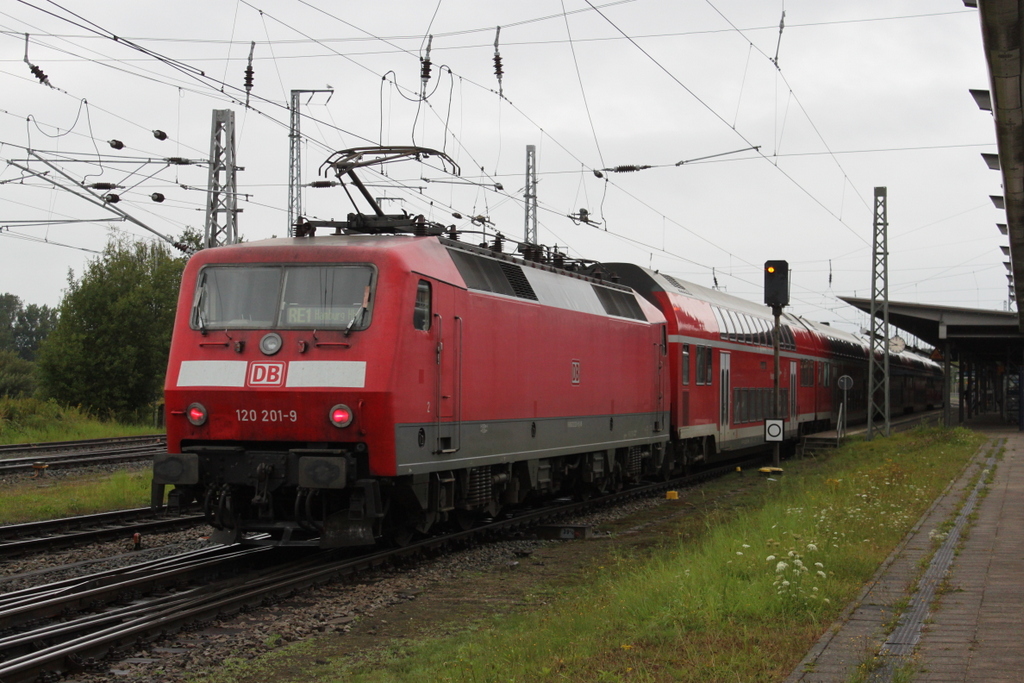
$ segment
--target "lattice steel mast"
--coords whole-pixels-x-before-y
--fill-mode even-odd
[[[867,439],[873,438],[875,415],[881,413],[884,421],[884,436],[890,436],[889,336],[887,227],[887,187],[876,187],[874,191],[873,262],[870,314],[871,323],[870,336],[870,351],[868,381],[868,410]]]
[[[537,196],[536,151],[535,145],[526,145],[526,165],[525,208],[524,242],[535,245],[538,243],[537,224],[538,219]]]
[[[296,222],[302,215],[301,180],[301,129],[300,96],[305,93],[310,94],[324,92],[333,94],[333,89],[298,89],[291,90],[289,140],[290,145],[287,228],[287,235],[290,237],[294,236]]]
[[[238,209],[236,205],[237,193],[235,155],[234,114],[232,110],[213,110],[209,165],[206,217],[203,246],[206,248],[234,244],[238,241],[237,220]]]

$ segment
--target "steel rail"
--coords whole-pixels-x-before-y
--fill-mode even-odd
[[[354,558],[344,549],[323,552],[297,562],[290,562],[273,570],[222,581],[167,598],[122,609],[117,623],[103,615],[92,619],[83,617],[79,624],[93,632],[83,634],[69,623],[38,628],[0,640],[0,680],[10,683],[35,680],[39,675],[87,666],[110,650],[179,629],[189,623],[258,605],[269,599],[288,597],[306,588],[336,580],[386,564],[400,558],[413,557],[523,529],[587,510],[657,493],[672,487],[692,486],[714,476],[720,476],[753,461],[723,465],[698,474],[612,493],[585,501],[561,504],[484,524],[476,528],[422,540],[406,547],[368,552]],[[24,625],[65,613],[70,605],[78,609],[127,593],[137,594],[146,581],[155,586],[168,586],[187,581],[194,571],[178,566],[171,566],[157,576],[145,576],[150,567],[137,567],[128,573],[136,576],[99,575],[83,580],[42,587],[34,593],[29,589],[0,598],[0,621]],[[80,634],[65,642],[52,644],[33,652],[19,654],[18,648],[33,642],[51,643],[56,636]],[[249,552],[272,552],[274,547],[249,548]],[[220,560],[211,559],[204,569],[214,570]],[[246,555],[248,565],[254,557],[273,557],[269,555]],[[10,644],[11,651],[3,651],[4,643]]]
[[[154,444],[145,446],[134,446],[108,450],[45,456],[39,456],[31,458],[13,458],[0,460],[0,475],[21,472],[30,472],[34,470],[71,468],[148,459],[155,455],[166,452],[166,447],[160,444]]]
[[[139,436],[119,437],[51,442],[38,442],[0,445],[0,454],[24,452],[31,453],[42,453],[54,451],[71,451],[77,449],[90,449],[105,448],[120,444],[166,443],[166,434],[153,434]]]
[[[204,515],[171,515],[154,513],[149,507],[106,513],[0,527],[0,540],[0,552],[0,560],[28,553],[53,550],[94,542],[124,538],[127,542],[134,533],[147,534],[192,527],[205,521]]]

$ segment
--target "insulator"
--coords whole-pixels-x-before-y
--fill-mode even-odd
[[[425,55],[421,60],[421,81],[424,88],[429,80],[431,72],[431,65],[430,54],[432,42],[432,34],[428,38]]]
[[[246,91],[250,91],[253,86],[254,78],[254,70],[251,65],[246,67],[245,72],[244,79],[244,83]]]
[[[165,195],[159,192],[155,192],[150,195],[153,202],[162,203],[165,199]]]
[[[579,211],[579,220],[583,223],[589,223],[589,210],[582,208]]]
[[[117,139],[113,139],[107,142],[112,148],[116,150],[120,150],[124,148],[124,143]]]
[[[116,184],[107,182],[98,182],[87,185],[90,189],[101,190],[107,191],[115,189],[118,187]]]
[[[170,157],[164,159],[168,164],[175,165],[189,165],[192,163],[190,160],[180,157]]]
[[[31,73],[39,80],[41,84],[50,85],[48,79],[47,75],[43,72],[41,68],[33,64],[29,64]]]
[[[500,54],[495,54],[493,60],[494,58],[494,64],[495,74],[498,80],[501,81],[503,75],[502,60]]]
[[[496,191],[504,191],[504,186],[500,183],[496,183],[495,182],[494,187]]]
[[[316,181],[309,182],[309,187],[314,188],[328,188],[333,187],[338,185],[338,182],[335,181],[320,180]]]
[[[452,216],[458,220],[462,220],[464,218],[463,217],[460,213],[456,212],[455,212],[451,214],[453,215]]]
[[[113,204],[120,202],[120,196],[117,194],[111,193],[104,196],[103,198],[105,202]]]
[[[160,141],[163,141],[167,139],[167,134],[163,131],[158,129],[152,131],[155,138]]]
[[[610,171],[619,173],[634,172],[651,168],[651,165],[621,165],[608,169],[604,169]]]
[[[593,174],[598,178],[603,178],[604,176],[602,172],[598,170],[594,169],[596,170],[593,170]]]

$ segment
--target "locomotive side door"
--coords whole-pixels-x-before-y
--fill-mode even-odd
[[[436,407],[437,441],[435,450],[437,454],[448,454],[458,452],[460,445],[462,347],[463,319],[456,315],[455,288],[442,282],[436,282],[433,317],[436,331],[436,361],[437,365],[436,388]]]
[[[728,441],[731,422],[731,354],[727,352],[721,351],[719,355],[720,363],[720,381],[719,383],[720,391],[719,442],[724,445]]]

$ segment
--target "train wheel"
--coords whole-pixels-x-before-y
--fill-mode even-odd
[[[461,531],[466,531],[472,528],[476,524],[478,517],[476,511],[470,510],[456,509],[453,513],[451,517],[453,523],[456,528]]]
[[[398,497],[392,494],[386,496],[384,503],[384,517],[381,523],[380,536],[385,542],[397,547],[405,547],[413,541],[417,532],[417,514],[409,510],[407,506],[400,504]]]

